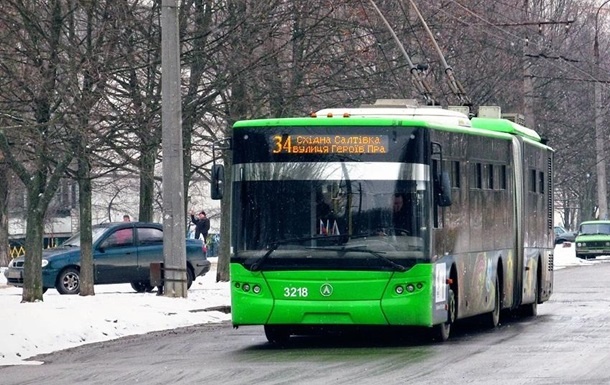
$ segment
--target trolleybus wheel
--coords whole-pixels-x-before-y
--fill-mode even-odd
[[[455,322],[456,316],[456,307],[455,294],[453,290],[449,287],[448,300],[448,310],[448,316],[447,321],[443,323],[438,325],[434,325],[432,329],[432,340],[442,342],[447,341],[450,335],[451,325]]]
[[[495,283],[495,291],[493,300],[494,302],[494,309],[490,313],[486,314],[486,319],[487,317],[486,323],[490,328],[494,328],[498,326],[500,318],[501,306],[501,298],[499,288],[499,280],[496,276]]]
[[[290,331],[285,326],[279,325],[264,325],[264,329],[267,340],[271,343],[277,345],[285,345],[288,341],[290,337]]]
[[[522,314],[527,317],[535,317],[537,314],[537,306],[539,297],[538,288],[538,279],[535,280],[535,285],[534,289],[535,295],[534,302],[530,304],[523,305],[521,308]]]

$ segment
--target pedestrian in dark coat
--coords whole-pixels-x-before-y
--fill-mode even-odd
[[[202,236],[205,244],[208,233],[209,232],[210,224],[209,220],[206,215],[205,211],[200,211],[196,218],[193,212],[191,212],[191,220],[194,225],[195,223],[195,239],[201,239]]]

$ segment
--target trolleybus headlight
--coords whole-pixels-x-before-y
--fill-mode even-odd
[[[406,290],[410,293],[414,292],[415,288],[413,284],[409,284],[406,286]]]
[[[234,287],[235,285],[235,288],[239,289],[241,286],[239,282],[235,282]]]
[[[423,284],[420,282],[421,283],[417,283],[416,286],[417,289],[420,290],[423,288]]]
[[[403,286],[399,286],[401,285],[395,287],[395,292],[400,295],[401,294],[403,294],[404,290]]]
[[[258,285],[254,285],[252,289],[252,290],[255,294],[259,294],[261,291],[261,287]]]
[[[250,285],[247,283],[243,284],[242,287],[243,291],[244,291],[248,292],[250,289]]]

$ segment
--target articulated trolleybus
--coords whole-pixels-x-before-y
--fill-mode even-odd
[[[238,121],[234,125],[230,142],[232,152],[231,181],[231,297],[233,325],[263,325],[268,341],[279,344],[287,342],[289,336],[351,326],[409,326],[425,328],[436,341],[448,339],[453,322],[477,315],[490,327],[497,327],[501,312],[536,315],[538,305],[549,299],[553,289],[553,182],[553,152],[534,131],[499,116],[470,118],[461,112],[434,107],[423,107],[406,103],[402,107],[326,108],[308,117]],[[215,199],[222,198],[223,165],[213,165],[212,194]]]

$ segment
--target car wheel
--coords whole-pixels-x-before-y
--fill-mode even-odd
[[[57,279],[56,286],[57,291],[61,294],[78,294],[80,290],[80,274],[77,268],[69,267],[61,271]]]
[[[132,287],[136,292],[141,293],[147,292],[147,293],[151,292],[154,288],[148,281],[134,281],[130,283]]]
[[[187,291],[191,287],[195,279],[192,269],[187,267]]]

